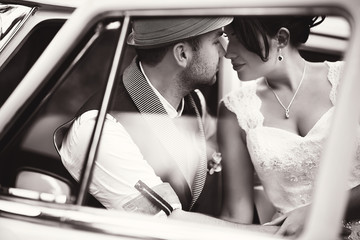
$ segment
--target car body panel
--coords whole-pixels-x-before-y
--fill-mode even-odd
[[[142,215],[116,211],[111,210],[107,211],[85,207],[71,207],[54,209],[54,206],[49,207],[41,206],[33,206],[19,202],[8,202],[0,199],[0,212],[1,210],[0,225],[0,235],[1,239],[7,240],[14,239],[48,239],[49,235],[44,233],[51,233],[52,239],[60,239],[78,237],[82,239],[169,239],[220,239],[218,238],[230,239],[239,238],[259,240],[273,239],[273,237],[268,235],[246,230],[230,229],[219,226],[189,222],[161,219]],[[23,231],[16,231],[20,226]],[[7,219],[3,217],[13,215]]]

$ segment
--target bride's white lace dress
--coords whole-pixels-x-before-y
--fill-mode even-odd
[[[264,187],[266,193],[279,214],[283,214],[301,206],[309,204],[312,198],[312,192],[316,175],[319,167],[319,163],[321,152],[329,130],[334,109],[333,106],[321,117],[307,134],[303,137],[279,128],[263,126],[264,118],[260,111],[261,103],[260,99],[256,94],[257,85],[264,79],[257,80],[248,82],[243,82],[240,88],[229,93],[223,100],[225,105],[228,109],[236,114],[240,126],[246,133],[246,137],[247,147],[255,169]],[[328,79],[332,86],[329,98],[334,106],[336,99],[337,88],[342,74],[343,62],[325,62],[329,68],[328,75]],[[359,127],[358,146],[356,157],[353,162],[352,171],[348,180],[348,185],[349,189],[360,184],[360,129]]]

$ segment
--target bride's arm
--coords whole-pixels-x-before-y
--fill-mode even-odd
[[[222,155],[223,177],[223,205],[221,218],[231,221],[247,224],[252,224],[254,212],[253,189],[253,166],[243,137],[245,132],[240,128],[235,114],[228,110],[222,102],[219,107],[218,128],[218,139],[219,149]]]

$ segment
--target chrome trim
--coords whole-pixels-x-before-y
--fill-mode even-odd
[[[2,219],[11,219],[20,221],[23,223],[32,223],[31,228],[40,226],[55,226],[57,230],[62,229],[66,230],[71,229],[72,233],[80,233],[85,231],[86,234],[94,233],[97,238],[115,236],[119,239],[149,239],[158,240],[162,239],[172,240],[209,239],[207,240],[230,239],[265,240],[277,239],[272,235],[246,230],[246,226],[239,231],[239,229],[194,222],[190,221],[182,221],[169,219],[165,221],[161,218],[157,218],[152,216],[119,211],[98,209],[76,206],[62,205],[62,208],[54,208],[58,205],[40,206],[22,202],[8,201],[0,197],[0,224]],[[39,233],[44,235],[47,233]]]
[[[101,134],[105,119],[110,99],[111,93],[113,88],[121,57],[121,53],[122,53],[125,42],[126,36],[130,22],[130,16],[125,16],[123,21],[123,25],[121,30],[117,47],[115,53],[107,84],[101,106],[96,124],[88,153],[84,163],[80,181],[80,187],[76,203],[77,205],[81,205],[84,203],[85,199],[91,180],[91,175],[96,157],[98,149],[99,144],[101,139]]]
[[[30,199],[43,201],[48,202],[63,203],[63,204],[67,202],[68,200],[66,195],[56,195],[49,193],[43,193],[31,190],[15,188],[9,188],[8,191],[9,194],[13,196]]]
[[[0,15],[0,54],[3,50],[12,39],[17,33],[19,30],[32,14],[35,12],[36,8],[30,8],[25,6],[19,5],[7,5],[5,6],[16,7],[28,8],[28,10],[25,14],[25,12],[20,16],[18,16],[15,20],[18,22],[12,22],[12,25],[14,25],[14,29],[10,32],[10,35],[6,36],[7,35],[3,35],[4,33],[2,27],[3,19],[1,18],[2,16]],[[5,4],[0,4],[0,7],[3,7],[4,5]],[[5,40],[4,41],[4,42],[1,41]]]
[[[5,201],[0,201],[1,202],[0,211],[0,215],[2,215],[4,213],[8,213],[16,215],[19,215],[27,217],[38,217],[41,215],[41,211],[37,209],[32,207],[33,206],[22,204],[24,205],[15,204]]]

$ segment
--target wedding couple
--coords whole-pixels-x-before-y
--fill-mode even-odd
[[[309,63],[300,56],[297,47],[306,42],[311,28],[324,19],[315,17],[283,17],[234,18],[230,17],[135,19],[127,42],[136,49],[137,56],[124,72],[115,90],[115,96],[107,115],[95,165],[90,191],[106,208],[133,211],[179,219],[186,219],[291,236],[296,236],[301,232],[310,203],[314,180],[319,164],[319,157],[327,134],[336,97],[336,91],[341,78],[342,62]],[[65,166],[74,178],[78,180],[86,150],[97,118],[98,110],[88,103],[69,124],[60,130],[67,133],[58,145],[59,153]],[[207,112],[204,96],[196,89],[215,83],[220,59],[225,56],[230,59],[243,84],[223,98],[220,105],[217,125]],[[220,169],[220,151],[222,155],[223,181],[223,205],[220,219],[192,212],[203,190],[208,172]],[[254,170],[259,177],[270,200],[277,210],[272,221],[264,226],[253,224],[254,209],[253,190]],[[353,193],[355,204],[360,180],[360,155],[354,161],[353,178],[349,179],[349,188]]]

